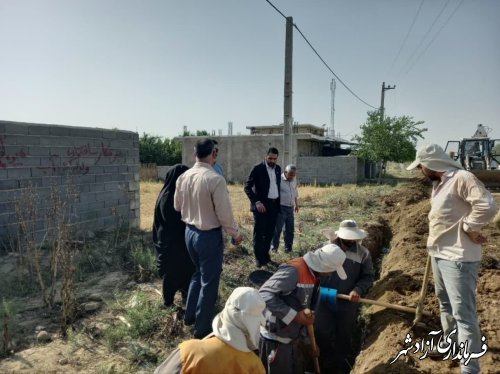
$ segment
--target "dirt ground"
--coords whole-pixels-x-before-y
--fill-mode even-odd
[[[384,257],[379,280],[375,284],[367,298],[405,306],[415,307],[418,301],[426,262],[427,214],[430,208],[428,196],[431,189],[422,183],[412,183],[400,189],[385,200],[386,212],[383,218],[388,220],[393,235],[390,252]],[[420,338],[428,337],[430,331],[440,329],[438,306],[431,278],[426,298],[424,310],[432,312],[433,317],[423,317],[424,326],[411,330],[413,314],[372,306],[366,309],[367,327],[365,334],[365,341],[356,360],[353,373],[441,373],[445,372],[460,373],[458,361],[424,358],[424,350],[411,349],[407,355],[403,355],[392,364],[389,364],[401,350],[409,348],[411,343],[405,344],[405,338],[409,332],[414,344]],[[499,373],[500,364],[500,232],[491,224],[484,230],[490,239],[483,249],[483,256],[477,290],[477,303],[482,333],[487,339],[488,350],[480,360],[483,373]],[[500,193],[494,196],[500,205]]]
[[[380,271],[380,276],[367,298],[413,307],[417,304],[426,261],[427,215],[429,208],[429,187],[419,183],[411,183],[400,187],[382,201],[385,211],[379,219],[363,226],[371,233],[364,244],[376,254],[390,247],[390,251],[384,256]],[[142,347],[125,346],[115,353],[90,337],[75,336],[65,340],[58,338],[54,316],[37,314],[40,301],[28,299],[22,323],[24,330],[32,332],[44,327],[52,334],[52,342],[35,342],[27,345],[17,342],[18,348],[13,356],[0,361],[0,373],[120,373],[127,372],[152,373],[151,369],[131,372],[127,355],[131,352],[138,351]],[[423,317],[426,327],[415,331],[409,330],[415,315],[375,306],[365,306],[366,329],[364,333],[364,343],[354,365],[353,373],[460,373],[457,361],[421,359],[423,353],[410,353],[389,364],[401,350],[409,346],[403,342],[409,332],[414,337],[422,337],[432,330],[439,330],[438,306],[431,280],[425,300],[425,310],[433,313],[433,317]],[[492,224],[485,230],[490,240],[483,248],[484,255],[478,285],[478,308],[482,332],[487,338],[488,351],[481,359],[482,373],[498,373],[500,363],[500,232]],[[98,332],[103,324],[121,317],[110,314],[109,309],[102,303],[98,313],[92,312],[92,303],[101,301],[117,291],[142,287],[154,297],[160,298],[158,294],[159,283],[138,285],[127,274],[113,271],[80,287],[86,291],[84,297],[89,309],[89,314],[80,321],[87,331]],[[178,330],[175,334],[182,338],[189,338],[185,331]],[[241,285],[241,278],[234,279],[233,286]],[[500,206],[500,193],[494,195]],[[231,262],[231,256],[227,256],[226,262]],[[3,270],[9,271],[5,264]]]

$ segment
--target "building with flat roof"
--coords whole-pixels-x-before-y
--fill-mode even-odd
[[[292,162],[298,166],[298,180],[302,183],[319,183],[323,184],[338,183],[358,183],[364,179],[364,161],[350,155],[352,142],[336,137],[325,137],[325,129],[311,124],[294,124],[292,128],[290,153]],[[273,125],[271,126],[249,126],[250,135],[242,135],[210,136],[218,141],[219,145],[218,162],[223,166],[226,179],[231,182],[244,183],[253,165],[263,160],[269,148],[274,147],[283,153],[283,125]],[[190,166],[195,163],[194,150],[195,143],[205,136],[184,136],[175,138],[183,144],[182,159],[183,163]],[[278,158],[278,163],[284,168],[282,164]]]

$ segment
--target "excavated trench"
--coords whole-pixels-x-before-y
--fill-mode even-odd
[[[375,271],[375,280],[379,279],[383,257],[387,253],[392,237],[392,231],[388,222],[384,217],[379,217],[377,221],[373,222],[368,222],[363,225],[363,229],[368,232],[367,238],[363,241],[363,245],[370,251],[372,258]],[[352,343],[352,351],[353,355],[346,358],[350,367],[353,367],[357,356],[361,350],[362,344],[366,337],[368,324],[368,317],[365,312],[367,309],[362,307],[356,328],[353,332]]]

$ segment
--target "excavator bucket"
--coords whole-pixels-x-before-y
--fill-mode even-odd
[[[490,170],[472,169],[474,170],[470,170],[477,178],[485,184],[486,188],[490,189],[491,190],[500,190],[500,170]]]

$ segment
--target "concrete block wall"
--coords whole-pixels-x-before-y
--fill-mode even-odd
[[[331,184],[335,183],[348,184],[354,184],[364,180],[364,162],[354,156],[336,156],[332,157],[297,157],[298,178],[301,183],[308,183]]]
[[[295,140],[293,157],[298,168],[298,183],[319,183],[324,184],[339,183],[346,184],[364,181],[364,161],[352,156],[319,157],[305,156],[300,156],[300,151],[308,154],[321,151],[321,142],[300,140]],[[243,135],[241,136],[213,136],[219,144],[218,162],[223,166],[226,180],[232,182],[241,183],[245,182],[252,167],[257,163],[263,161],[269,147],[276,147],[281,153],[283,149],[283,135]],[[192,166],[195,162],[194,153],[194,146],[201,137],[183,137],[179,139],[183,145],[182,162],[188,166]],[[282,161],[282,152],[278,161],[283,170],[285,166]]]
[[[165,180],[165,176],[167,172],[172,166],[170,165],[168,166],[157,166],[157,177],[159,181],[163,181]]]
[[[239,183],[244,183],[246,180],[250,171],[255,164],[263,161],[269,147],[276,147],[279,152],[283,151],[283,135],[248,135],[246,136],[214,136],[213,138],[217,140],[219,145],[218,161],[224,169],[224,175],[227,181]],[[182,159],[184,164],[191,167],[195,163],[194,150],[195,143],[203,137],[184,137],[178,139],[182,141],[183,145]],[[282,164],[281,159],[279,159],[278,164]]]
[[[0,121],[0,240],[4,242],[15,232],[17,225],[17,216],[15,210],[16,201],[27,196],[23,193],[29,185],[37,198],[37,221],[38,237],[44,237],[44,217],[51,203],[50,199],[51,191],[58,190],[64,198],[67,190],[74,192],[69,200],[73,212],[71,220],[76,224],[80,232],[105,229],[127,222],[131,227],[139,227],[140,220],[139,161],[139,143],[138,134],[128,131]]]

